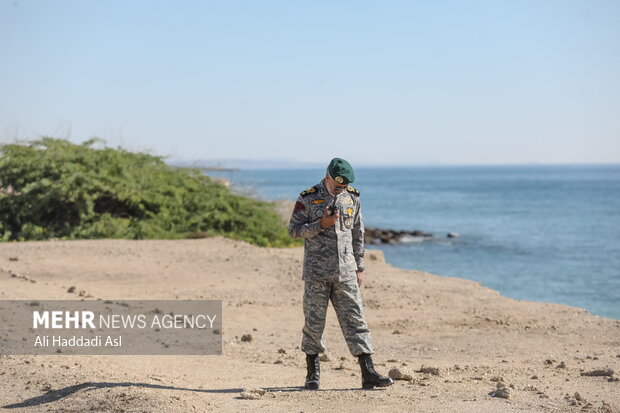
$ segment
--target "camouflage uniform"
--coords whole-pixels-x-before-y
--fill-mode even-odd
[[[334,195],[330,194],[322,182],[301,193],[297,200],[290,222],[288,232],[294,238],[305,238],[303,273],[302,278],[305,282],[303,304],[305,319],[301,350],[308,354],[317,354],[325,351],[323,336],[327,307],[330,299],[337,315],[340,326],[350,351],[354,356],[373,353],[370,334],[363,315],[361,295],[357,282],[356,270],[364,270],[364,231],[359,192],[351,187],[336,196],[336,206],[341,216],[334,226],[324,229],[320,227],[320,222],[325,206],[332,205]]]

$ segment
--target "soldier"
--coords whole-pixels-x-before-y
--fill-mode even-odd
[[[331,300],[350,352],[359,359],[362,375],[362,387],[366,389],[389,386],[393,383],[393,379],[380,375],[375,371],[371,357],[373,351],[370,334],[363,315],[360,289],[364,274],[364,231],[359,192],[350,185],[355,179],[353,169],[347,161],[335,157],[329,164],[325,178],[318,184],[302,192],[297,200],[290,221],[288,231],[293,238],[304,238],[304,257],[303,270],[304,290],[303,307],[305,319],[301,348],[306,353],[307,371],[305,387],[309,389],[319,389],[320,366],[318,353],[325,352],[323,337],[327,307]]]

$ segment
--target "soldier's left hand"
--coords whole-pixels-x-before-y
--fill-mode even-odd
[[[361,286],[363,282],[364,276],[364,271],[356,271],[357,279],[358,286],[362,287]]]

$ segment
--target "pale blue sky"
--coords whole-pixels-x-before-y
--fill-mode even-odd
[[[448,164],[577,163],[620,162],[620,1],[582,0],[490,1],[219,1],[44,1],[0,0],[0,140],[31,139],[41,135],[68,137],[75,142],[99,135],[111,144],[181,159],[245,158],[322,162],[339,155],[357,164],[410,164],[432,162]]]

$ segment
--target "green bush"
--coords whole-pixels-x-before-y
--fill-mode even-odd
[[[166,164],[161,157],[109,148],[100,139],[93,139],[80,144],[74,144],[66,140],[43,138],[39,140],[0,145],[0,240],[20,240],[110,238],[148,239],[161,238],[174,239],[210,235],[219,235],[247,241],[255,245],[277,247],[299,245],[291,239],[271,204],[231,193],[228,188],[204,175],[199,169],[175,168]]]

